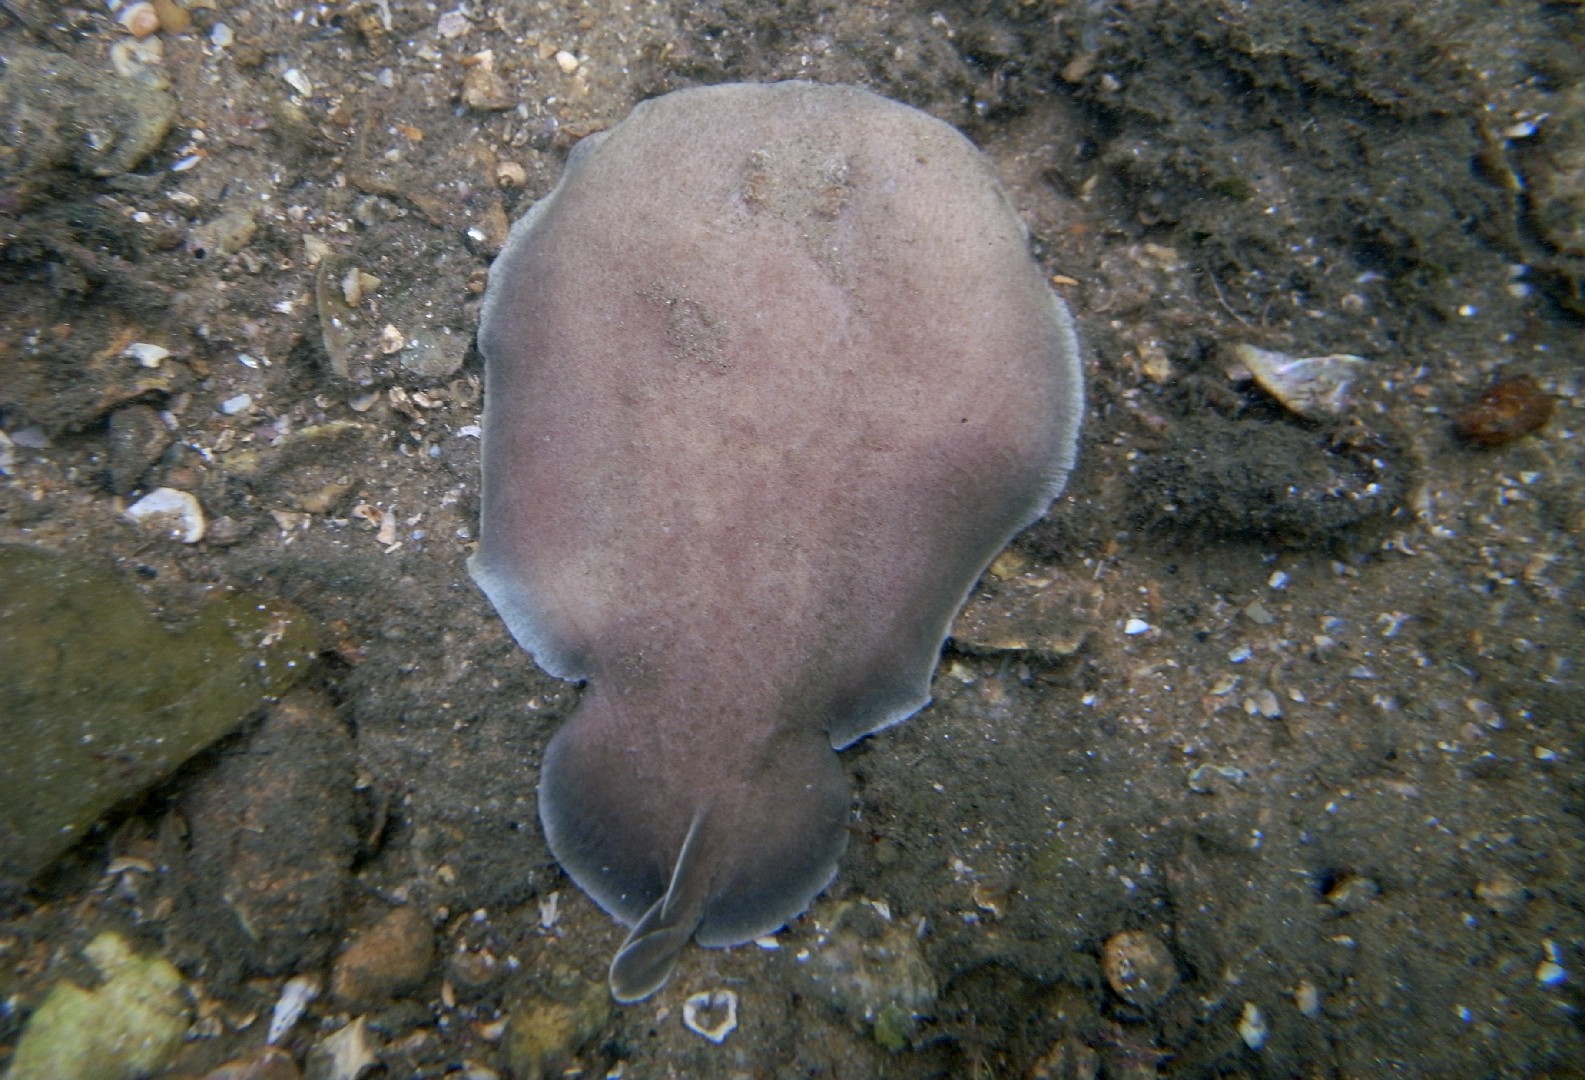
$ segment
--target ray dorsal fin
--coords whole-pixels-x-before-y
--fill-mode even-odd
[[[614,999],[623,1005],[641,1000],[658,990],[669,978],[679,953],[692,937],[702,918],[709,885],[700,854],[700,839],[705,812],[701,809],[695,813],[677,858],[667,892],[646,911],[617,952],[610,965],[609,980]]]

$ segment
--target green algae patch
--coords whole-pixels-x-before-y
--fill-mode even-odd
[[[13,893],[73,843],[111,806],[149,787],[206,746],[237,728],[263,699],[283,694],[305,671],[318,643],[310,618],[289,605],[239,593],[216,593],[187,628],[172,632],[152,616],[137,592],[103,569],[26,545],[0,545],[0,897]]]
[[[149,1075],[159,1070],[178,1049],[189,1021],[181,974],[171,964],[156,956],[140,956],[121,935],[107,930],[93,939],[83,950],[105,980],[97,989],[86,990],[69,980],[56,983],[26,1026],[6,1080],[57,1080],[66,1076],[80,1080],[118,1080]]]

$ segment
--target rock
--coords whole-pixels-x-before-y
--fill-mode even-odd
[[[125,509],[127,517],[147,529],[186,544],[193,544],[203,539],[206,531],[207,523],[198,499],[189,492],[167,487],[158,487]]]
[[[109,177],[130,171],[161,143],[175,118],[175,101],[168,93],[48,51],[15,45],[7,50],[5,71],[0,77],[0,129],[16,137],[0,157],[0,183],[38,180],[51,169],[68,165],[95,177]]]
[[[955,646],[969,651],[982,653],[1025,652],[1047,662],[1077,654],[1091,634],[1098,620],[1102,593],[1100,586],[1047,571],[1025,573],[1003,579],[995,574],[1000,558],[955,619],[950,633]]]
[[[1542,125],[1538,158],[1527,172],[1532,188],[1532,214],[1535,228],[1550,245],[1570,255],[1585,256],[1585,82],[1554,98],[1554,108]]]
[[[931,1014],[938,988],[912,928],[893,921],[889,915],[869,902],[852,900],[814,909],[815,941],[791,949],[794,974],[802,992],[824,1002],[838,1012],[871,1027],[871,1033],[883,1047],[898,1050],[911,1035],[917,1018]]]
[[[1475,895],[1492,913],[1505,916],[1514,914],[1523,908],[1528,899],[1528,890],[1510,874],[1500,871],[1477,883],[1474,889]]]
[[[1143,931],[1124,931],[1109,938],[1102,947],[1101,966],[1107,982],[1117,995],[1130,1003],[1143,1008],[1150,1008],[1164,999],[1177,986],[1179,979],[1176,963],[1167,947],[1151,933]]]
[[[173,440],[173,436],[161,420],[157,411],[148,405],[132,404],[113,411],[109,421],[110,456],[109,489],[117,495],[126,495],[136,488],[147,471],[158,460]]]
[[[181,973],[162,958],[138,955],[121,935],[107,931],[94,938],[84,950],[106,981],[91,992],[66,979],[56,984],[26,1026],[7,1075],[8,1080],[127,1080],[156,1073],[178,1050],[189,1021]]]
[[[513,1075],[522,1080],[538,1080],[560,1074],[565,1066],[603,1030],[610,1015],[611,1001],[605,980],[587,981],[570,972],[559,969],[551,972],[536,984],[508,1000],[506,1011],[510,1016],[505,1041],[507,1061]]]
[[[442,382],[452,377],[460,368],[467,355],[471,338],[467,335],[444,327],[437,330],[425,328],[414,332],[407,338],[405,351],[401,354],[401,365],[408,373],[429,384]]]
[[[1325,899],[1329,905],[1341,914],[1353,914],[1365,909],[1380,893],[1380,886],[1371,878],[1353,874],[1346,874],[1337,880],[1325,893]]]
[[[309,618],[289,605],[217,590],[191,626],[174,633],[150,616],[140,596],[110,573],[34,546],[0,545],[0,882],[0,897],[16,890],[85,833],[103,811],[152,785],[200,750],[236,728],[265,697],[283,693],[306,670],[317,645]]]
[[[392,909],[373,926],[358,933],[335,963],[331,983],[333,995],[348,1008],[376,1008],[423,983],[434,966],[435,956],[434,935],[427,918],[414,905]]]
[[[303,689],[272,705],[240,753],[225,755],[207,775],[195,781],[180,805],[190,831],[186,854],[172,860],[184,890],[175,928],[183,938],[214,959],[226,973],[287,974],[321,964],[337,936],[355,849],[352,742],[349,732],[325,697]]]

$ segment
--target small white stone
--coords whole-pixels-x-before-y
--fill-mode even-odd
[[[379,347],[382,354],[391,355],[401,351],[407,345],[405,337],[399,329],[393,325],[388,324],[382,328],[380,336]]]
[[[192,494],[172,488],[162,487],[155,489],[127,508],[125,513],[128,518],[146,527],[160,530],[187,544],[198,543],[206,532],[206,523],[201,506]]]
[[[144,368],[157,369],[165,359],[169,358],[171,354],[170,350],[156,344],[141,342],[135,342],[127,347],[123,354],[134,358]]]
[[[683,1004],[683,1022],[688,1029],[716,1044],[721,1044],[737,1025],[737,995],[731,990],[713,990],[692,995]]]
[[[1270,1033],[1261,1010],[1252,1002],[1245,1001],[1238,1025],[1238,1032],[1243,1042],[1252,1050],[1260,1050],[1265,1044]]]
[[[1301,1014],[1310,1019],[1318,1018],[1321,1014],[1321,1001],[1320,994],[1315,985],[1307,980],[1301,980],[1294,989],[1295,1002]]]
[[[227,399],[219,404],[220,411],[227,415],[236,415],[245,412],[253,406],[253,400],[250,394],[244,393]]]
[[[562,71],[567,74],[575,73],[581,64],[579,60],[572,52],[561,50],[555,54],[555,60]]]
[[[234,33],[228,25],[223,22],[218,22],[212,28],[209,35],[211,43],[216,47],[222,49],[227,48],[233,44],[235,39]]]
[[[472,27],[472,21],[459,9],[442,14],[437,24],[437,29],[441,36],[449,40],[454,39],[468,32]]]
[[[1130,618],[1124,625],[1124,633],[1129,636],[1137,636],[1146,633],[1152,629],[1152,625],[1143,620],[1136,618]]]

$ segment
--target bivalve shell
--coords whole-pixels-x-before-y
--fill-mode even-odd
[[[1306,418],[1319,419],[1344,413],[1353,404],[1348,391],[1369,362],[1365,358],[1347,353],[1308,357],[1297,357],[1240,343],[1232,351],[1237,360],[1246,368],[1259,386],[1288,409]]]
[[[685,1000],[683,1008],[683,1022],[688,1029],[716,1044],[721,1044],[737,1026],[737,996],[733,991],[721,989],[697,993]]]

